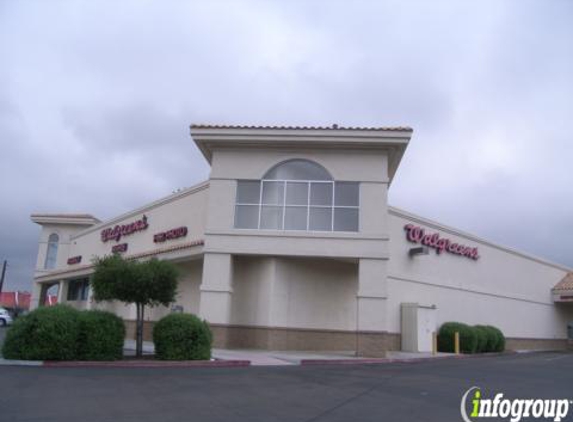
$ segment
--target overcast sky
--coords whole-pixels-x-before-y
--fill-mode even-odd
[[[512,1],[209,1],[0,1],[0,259],[9,259],[5,290],[30,290],[40,228],[29,220],[31,212],[87,212],[105,220],[208,178],[209,168],[188,135],[190,123],[235,124],[413,126],[414,135],[390,190],[390,204],[506,245],[573,267],[573,1],[564,0]]]

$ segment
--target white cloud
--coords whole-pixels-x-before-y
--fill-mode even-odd
[[[391,203],[573,266],[570,238],[565,235],[573,209],[569,170],[573,149],[568,128],[573,109],[573,31],[570,24],[573,13],[571,2],[483,1],[478,2],[426,1],[349,2],[335,1],[129,1],[4,2],[0,6],[0,136],[3,149],[0,159],[0,194],[11,199],[0,208],[0,235],[4,240],[0,255],[19,260],[20,269],[12,285],[28,287],[35,254],[37,229],[27,219],[32,211],[85,211],[106,218],[207,178],[208,167],[188,136],[189,123],[395,125],[412,125],[416,131],[390,192]],[[14,227],[22,235],[13,237]]]

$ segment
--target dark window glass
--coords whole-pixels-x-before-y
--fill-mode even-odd
[[[334,208],[334,231],[347,231],[358,232],[358,208]]]
[[[306,160],[294,159],[281,163],[274,167],[266,173],[263,179],[286,180],[332,180],[332,177],[325,168],[311,161]]]
[[[336,182],[335,187],[335,206],[353,206],[357,207],[359,204],[359,183],[355,182]]]
[[[250,181],[239,181],[237,185],[237,194],[236,203],[241,204],[259,204],[260,200],[260,181]]]
[[[247,228],[257,229],[259,220],[259,205],[236,205],[235,212],[235,227],[240,228],[249,229]]]

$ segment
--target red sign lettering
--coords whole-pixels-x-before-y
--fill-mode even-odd
[[[165,242],[166,240],[170,240],[179,238],[187,236],[188,230],[186,226],[176,228],[172,229],[165,232],[161,232],[154,235],[154,242],[157,243]]]
[[[104,242],[111,240],[119,241],[122,236],[133,234],[133,233],[147,229],[148,225],[147,218],[144,214],[141,219],[126,225],[117,225],[112,228],[108,228],[101,231],[101,240]]]
[[[466,257],[475,260],[479,259],[478,248],[476,247],[471,247],[453,242],[449,239],[440,237],[439,233],[426,234],[424,229],[418,226],[415,226],[411,224],[407,224],[405,227],[407,240],[414,243],[420,243],[425,246],[431,247],[436,249],[437,255],[445,251],[454,254]]]
[[[72,265],[77,264],[81,262],[82,256],[74,256],[76,257],[72,257],[68,258],[67,263],[68,265]]]
[[[126,243],[121,243],[123,244],[118,244],[113,246],[112,249],[112,253],[121,253],[126,252],[128,248],[128,244]]]

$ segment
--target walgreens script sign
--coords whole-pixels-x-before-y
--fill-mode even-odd
[[[405,227],[407,240],[414,243],[418,243],[435,249],[438,254],[445,252],[466,257],[475,260],[479,260],[478,247],[471,247],[461,244],[453,242],[447,238],[443,238],[437,233],[426,233],[424,229],[419,226],[416,226],[412,224],[405,225]]]

